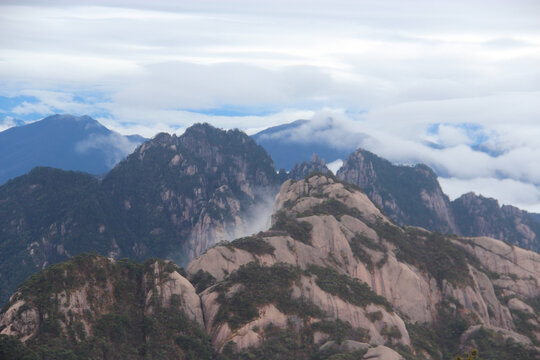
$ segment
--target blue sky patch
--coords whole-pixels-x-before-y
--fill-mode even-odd
[[[39,98],[38,96],[19,95],[11,97],[5,96],[0,96],[0,121],[7,117],[15,119],[16,125],[24,125],[24,123],[39,120],[45,117],[56,113],[60,114],[71,113],[76,116],[87,115],[93,117],[107,117],[111,115],[98,106],[95,107],[95,111],[91,111],[88,113],[81,113],[70,111],[52,104]],[[106,101],[101,94],[94,92],[85,92],[80,94],[74,95],[67,93],[58,92],[59,95],[71,97],[66,103],[85,105],[92,105],[96,103]],[[35,111],[22,113],[15,110],[16,108],[25,104],[39,104],[44,106],[47,111]]]
[[[464,130],[468,137],[472,141],[471,147],[482,148],[479,146],[486,142],[489,138],[487,135],[483,126],[479,124],[473,123],[436,123],[434,124],[430,124],[426,129],[427,134],[432,135],[438,135],[440,126],[442,125],[456,128]]]
[[[250,116],[264,116],[271,115],[277,113],[277,111],[268,109],[260,108],[245,107],[235,106],[224,106],[219,108],[203,109],[178,109],[184,111],[206,115],[213,116],[235,117]]]

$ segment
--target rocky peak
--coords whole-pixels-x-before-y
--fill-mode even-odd
[[[443,192],[432,169],[425,165],[421,164],[413,166],[395,165],[366,150],[358,149],[346,159],[342,167],[337,174],[337,178],[360,186],[372,200],[376,204],[397,224],[419,226],[428,229],[445,233],[458,233],[458,229],[455,223],[448,198]]]
[[[149,141],[149,144],[157,144],[166,146],[169,145],[176,145],[177,136],[174,134],[170,134],[162,132],[163,133],[158,133],[154,138]]]
[[[0,272],[7,275],[0,277],[0,301],[6,301],[16,285],[31,274],[46,266],[63,260],[82,252],[95,252],[117,258],[126,257],[141,260],[152,257],[172,259],[184,265],[217,241],[232,239],[255,229],[254,225],[262,221],[258,216],[266,212],[264,205],[277,193],[279,181],[270,157],[246,135],[237,130],[224,131],[205,124],[195,125],[180,137],[163,133],[146,142],[113,169],[100,181],[89,175],[53,169],[41,168],[0,187],[0,242],[12,250],[0,253]],[[15,267],[18,271],[7,271]]]
[[[484,197],[471,192],[463,195],[451,202],[451,205],[461,234],[467,236],[476,236],[480,235],[493,237],[499,239],[536,251],[540,251],[540,224],[534,214],[530,214],[515,207],[507,205],[500,206],[499,202],[496,199]]]
[[[249,209],[277,189],[278,179],[272,161],[265,151],[246,135],[238,130],[221,130],[206,124],[195,124],[178,137],[161,133],[148,143],[142,145],[139,152],[131,155],[108,174],[103,183],[116,198],[118,204],[130,203],[129,211],[123,208],[121,214],[132,227],[139,228],[138,232],[148,234],[151,238],[168,236],[183,248],[180,252],[185,252],[184,261],[198,255],[217,240],[234,238],[247,228],[250,220],[246,218]],[[147,220],[141,222],[141,216],[133,217],[136,212]],[[126,193],[126,187],[134,189]]]
[[[304,161],[301,163],[296,163],[293,169],[288,174],[290,179],[299,180],[304,178],[315,172],[325,174],[329,173],[331,171],[326,167],[326,163],[324,159],[320,159],[317,154],[314,154],[309,162]]]
[[[354,186],[324,175],[314,175],[300,181],[288,180],[282,186],[276,200],[272,226],[268,231],[210,249],[187,266],[188,277],[196,282],[206,279],[207,284],[218,283],[201,293],[207,332],[211,335],[213,346],[223,350],[229,341],[234,341],[240,350],[254,345],[264,346],[264,337],[257,330],[271,323],[284,329],[289,321],[310,318],[311,324],[332,319],[348,322],[353,328],[365,333],[364,342],[395,347],[409,347],[419,359],[421,354],[432,354],[428,358],[447,358],[485,329],[514,339],[534,353],[531,343],[540,341],[534,330],[522,333],[517,316],[507,305],[508,297],[514,297],[525,303],[533,303],[540,293],[532,285],[540,278],[540,256],[521,249],[504,261],[500,258],[505,252],[503,242],[488,238],[449,238],[417,228],[400,228],[390,223],[364,193]],[[291,287],[292,300],[303,299],[306,309],[321,309],[322,313],[298,313],[280,305],[279,300],[259,303],[252,315],[240,321],[235,301],[265,290],[258,285],[238,280],[245,269],[256,266],[273,269],[283,262],[300,274]],[[437,345],[442,353],[430,353],[418,343],[411,342],[411,331],[431,331],[445,345]],[[447,327],[457,326],[458,321],[463,328],[449,336]],[[224,311],[234,322],[223,321]],[[393,329],[394,338],[388,338],[388,329]],[[471,328],[461,343],[460,335]],[[375,321],[370,320],[374,313],[380,314]],[[353,292],[362,287],[366,292]],[[539,313],[534,314],[537,323]]]
[[[346,159],[343,166],[337,173],[338,178],[360,186],[375,204],[381,208],[393,221],[401,225],[419,226],[429,230],[468,236],[487,236],[512,243],[536,251],[540,251],[540,222],[537,214],[531,214],[514,207],[506,205],[500,206],[497,200],[470,193],[465,194],[451,202],[439,186],[435,172],[427,166],[422,164],[411,166],[395,165],[363,149],[358,149]]]

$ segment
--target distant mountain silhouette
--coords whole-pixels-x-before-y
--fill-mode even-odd
[[[87,172],[91,174],[103,174],[110,170],[115,164],[134,150],[136,146],[146,140],[139,135],[129,136],[124,136],[108,129],[89,116],[53,115],[33,123],[8,129],[0,133],[0,184],[28,172],[36,166],[48,166],[68,170],[73,170]]]
[[[313,155],[316,154],[328,163],[338,159],[346,159],[352,152],[356,150],[356,146],[341,148],[337,148],[314,139],[309,141],[295,137],[295,131],[303,125],[308,124],[310,120],[298,120],[291,123],[281,125],[269,128],[253,135],[252,138],[268,152],[271,156],[277,169],[283,168],[290,171],[298,161],[299,164],[303,161],[309,162]]]

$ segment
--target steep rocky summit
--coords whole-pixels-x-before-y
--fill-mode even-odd
[[[461,348],[474,345],[486,353],[491,352],[489,341],[502,341],[498,350],[502,358],[517,349],[526,356],[540,356],[537,347],[540,343],[538,302],[540,293],[537,282],[540,278],[540,256],[534,252],[510,247],[502,242],[489,238],[467,238],[447,237],[416,228],[401,228],[393,225],[359,189],[326,176],[316,175],[305,180],[285,182],[276,200],[276,211],[271,229],[257,235],[212,248],[188,266],[188,277],[197,284],[202,301],[206,330],[217,350],[261,353],[250,349],[254,346],[264,349],[288,332],[313,336],[310,343],[303,343],[305,353],[331,347],[337,352],[344,349],[333,345],[349,339],[365,352],[383,346],[392,348],[405,358],[447,359],[458,353]],[[338,340],[335,333],[320,330],[340,328],[343,335]],[[282,332],[266,332],[268,326],[281,328]]]
[[[86,174],[47,168],[36,168],[28,174],[11,181],[0,188],[0,302],[5,302],[17,284],[39,269],[83,252],[95,252],[115,258],[126,257],[142,260],[153,257],[172,259],[181,264],[185,264],[215,242],[240,236],[256,227],[254,215],[261,215],[260,205],[277,192],[279,182],[271,159],[264,150],[245,134],[237,130],[223,131],[206,124],[197,124],[188,129],[182,136],[160,134],[140,146],[101,180]]]
[[[358,149],[345,160],[343,167],[336,173],[339,179],[355,184],[361,187],[375,204],[381,208],[393,221],[400,225],[419,226],[432,231],[469,236],[488,236],[514,244],[540,253],[540,216],[528,213],[512,206],[500,206],[497,200],[469,193],[451,201],[442,191],[434,171],[425,165],[407,166],[393,164],[363,149]]]
[[[309,162],[304,161],[301,163],[296,163],[292,170],[288,173],[288,178],[295,180],[299,180],[303,179],[313,173],[319,173],[326,174],[330,172],[330,170],[326,166],[325,160],[319,158],[317,154],[314,154]]]
[[[497,200],[491,198],[487,198],[473,193],[467,193],[451,202],[451,207],[459,227],[460,234],[467,236],[487,236],[503,240],[521,247],[540,252],[540,217],[536,214],[532,214],[509,205],[500,206]]]
[[[436,174],[428,167],[424,165],[408,166],[395,165],[384,159],[366,150],[358,149],[346,159],[342,167],[337,174],[338,178],[361,187],[375,204],[379,206],[396,223],[402,225],[418,226],[443,233],[459,233],[458,228],[455,223],[454,217],[450,207],[450,200],[442,191],[438,182]]]
[[[196,257],[216,241],[235,238],[246,232],[251,221],[248,210],[254,205],[262,202],[277,191],[278,179],[271,159],[266,152],[245,134],[238,130],[223,131],[206,124],[198,124],[191,127],[180,137],[163,133],[141,146],[124,161],[118,164],[104,179],[102,186],[117,207],[120,223],[132,232],[132,242],[138,246],[131,249],[138,259],[147,255],[156,244],[165,243],[167,250],[151,255],[161,257],[175,255],[175,260],[187,260]],[[151,242],[146,244],[137,241],[146,236]]]

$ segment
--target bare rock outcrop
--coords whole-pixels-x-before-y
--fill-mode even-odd
[[[295,180],[299,180],[303,179],[311,174],[315,172],[320,173],[327,174],[331,171],[326,167],[326,163],[324,159],[320,159],[317,154],[313,154],[311,160],[308,162],[304,161],[301,163],[296,163],[292,170],[288,174],[288,178]]]
[[[493,273],[498,274],[499,278],[493,280],[493,284],[504,289],[505,293],[518,295],[527,298],[533,298],[540,295],[540,254],[514,246],[512,246],[496,239],[485,237],[479,237],[475,238],[465,238],[455,244],[461,246],[470,253],[474,255],[483,266]]]
[[[34,281],[40,281],[34,286],[26,285],[11,297],[6,310],[0,316],[0,334],[12,335],[24,341],[33,337],[44,324],[52,317],[59,325],[62,337],[76,336],[79,342],[95,333],[94,327],[101,318],[117,313],[119,309],[136,317],[140,316],[147,317],[154,315],[160,309],[168,309],[185,313],[187,317],[202,326],[204,322],[199,298],[192,284],[176,271],[176,266],[170,262],[156,261],[147,265],[146,270],[139,279],[132,269],[134,265],[119,263],[112,259],[91,255],[83,255],[68,263],[56,265],[48,269]],[[144,294],[144,299],[140,305],[135,296],[139,290]],[[43,296],[48,296],[46,304]],[[52,286],[47,281],[57,285]]]
[[[11,305],[0,317],[0,328],[2,328],[0,334],[10,335],[15,336],[21,339],[21,341],[25,341],[32,337],[36,333],[40,321],[37,309],[31,307],[23,300],[15,300],[12,296]]]
[[[363,359],[368,360],[368,359],[375,360],[403,360],[403,358],[400,354],[393,350],[383,345],[380,345],[376,347],[369,349],[367,353],[364,355]]]
[[[153,313],[156,306],[166,308],[176,306],[182,311],[186,313],[190,318],[198,323],[202,326],[204,324],[202,311],[200,304],[200,299],[191,283],[184,277],[175,271],[171,272],[165,272],[163,268],[171,263],[154,262],[150,267],[150,271],[143,276],[143,285],[146,292],[144,312],[146,316]]]
[[[134,265],[98,257],[98,266],[82,264],[88,268],[94,268],[93,279],[78,282],[70,278],[68,268],[53,272],[67,283],[76,285],[55,293],[54,298],[62,309],[66,309],[63,331],[71,326],[73,321],[81,321],[85,334],[92,335],[94,318],[81,318],[91,309],[98,317],[112,311],[112,305],[118,306],[118,289],[143,295],[138,308],[144,317],[160,316],[166,310],[180,313],[203,328],[214,350],[228,357],[232,351],[253,352],[258,347],[264,350],[271,336],[292,336],[291,341],[306,341],[304,351],[317,352],[324,348],[330,351],[353,352],[364,359],[401,359],[405,356],[435,358],[442,354],[436,339],[445,344],[452,335],[456,345],[466,349],[478,341],[478,336],[498,338],[503,346],[508,338],[533,356],[540,341],[540,321],[538,310],[540,271],[540,255],[490,238],[463,238],[438,234],[416,227],[401,228],[393,224],[360,189],[330,176],[317,174],[299,181],[289,180],[284,183],[275,199],[271,226],[268,230],[211,247],[187,266],[187,280],[173,263],[164,261],[148,262],[142,272],[132,271]],[[35,336],[35,330],[44,317],[27,287],[23,288],[0,319],[1,333],[11,334],[25,340]],[[119,279],[127,275],[133,292]],[[111,271],[116,266],[123,266],[122,271]],[[99,301],[91,303],[89,296],[97,297]],[[443,351],[457,351],[455,347]]]
[[[308,272],[313,265],[336,270],[347,277],[368,285],[372,291],[388,300],[395,311],[389,312],[373,303],[365,307],[355,305],[317,286],[316,277],[302,276],[302,280],[293,287],[294,297],[308,299],[332,318],[347,321],[354,327],[368,330],[370,343],[381,346],[389,341],[383,334],[391,327],[400,334],[397,343],[408,346],[410,342],[404,319],[410,322],[431,324],[437,321],[441,305],[450,299],[458,312],[465,314],[474,323],[515,332],[514,318],[508,306],[497,293],[499,289],[524,299],[530,299],[538,295],[540,257],[535,253],[510,246],[491,238],[449,238],[432,236],[430,232],[420,229],[401,229],[392,225],[361,190],[327,176],[315,175],[300,181],[289,180],[284,183],[275,201],[275,214],[285,214],[281,219],[275,216],[271,230],[257,235],[259,239],[272,247],[270,253],[259,253],[229,246],[216,246],[192,262],[186,269],[190,277],[199,271],[207,271],[218,281],[225,279],[241,267],[254,261],[264,266],[286,263]],[[243,348],[260,344],[261,336],[248,324],[234,332],[225,323],[215,327],[211,321],[219,309],[215,294],[207,290],[202,295],[207,331],[211,335],[215,345],[221,348],[227,342],[233,340]],[[431,261],[430,257],[448,256],[426,242],[438,240],[442,247],[452,248],[456,255],[440,261],[464,261],[455,275],[458,279],[445,279],[436,262],[427,266],[404,254],[411,247],[417,247],[419,252],[430,251],[425,259]],[[255,328],[271,323],[266,313],[275,315],[280,327],[292,318],[274,308],[263,307],[258,318],[253,321]],[[294,226],[308,226],[310,239],[301,239],[294,235]],[[367,314],[380,312],[380,320],[371,321]],[[511,306],[517,307],[516,299]]]

